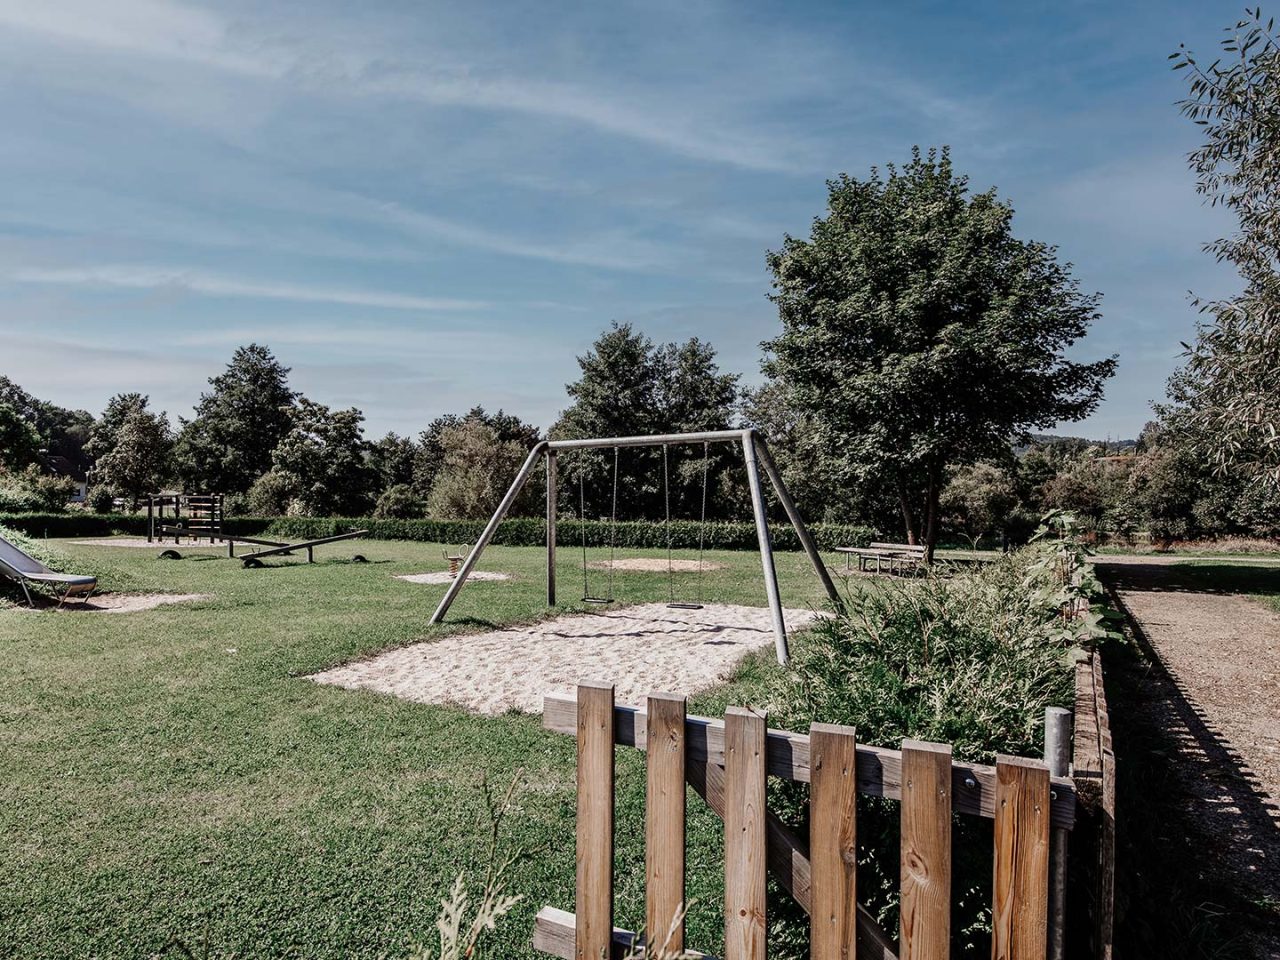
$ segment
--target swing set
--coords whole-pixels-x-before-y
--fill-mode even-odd
[[[602,595],[592,594],[588,569],[585,523],[582,530],[583,586],[582,603],[603,606],[615,602],[613,583],[617,516],[619,451],[624,448],[661,446],[663,453],[663,470],[669,607],[680,609],[702,608],[702,576],[705,539],[709,450],[712,443],[727,443],[741,448],[748,479],[766,592],[772,620],[778,661],[785,666],[790,656],[766,511],[761,474],[762,466],[830,600],[839,606],[840,597],[762,436],[752,429],[643,436],[542,441],[535,445],[492,517],[470,551],[430,620],[433,625],[442,621],[508,511],[535,471],[539,460],[545,460],[546,494],[547,605],[556,605],[557,458],[561,451],[613,448],[612,500],[609,531],[609,570],[607,591]],[[668,448],[688,444],[703,444],[702,498],[699,537],[697,602],[679,602],[675,595]],[[582,471],[579,475],[579,514],[585,520],[585,486]]]

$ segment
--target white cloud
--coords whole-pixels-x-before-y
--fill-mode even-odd
[[[190,270],[146,266],[105,265],[90,267],[20,269],[12,273],[9,278],[20,283],[157,290],[176,290],[211,296],[281,300],[403,310],[438,311],[474,310],[490,306],[486,301],[428,297],[367,290],[341,289],[247,280]]]

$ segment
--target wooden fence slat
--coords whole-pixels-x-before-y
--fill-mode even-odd
[[[953,805],[957,812],[993,818],[996,810],[996,776],[994,767],[954,761],[951,772]],[[900,800],[901,755],[899,750],[858,744],[858,781],[860,794]],[[810,781],[810,746],[808,735],[770,729],[768,733],[768,769],[770,775],[805,783]],[[724,766],[724,726],[722,721],[690,715],[686,724],[686,754],[689,764],[703,759]],[[622,705],[615,707],[615,731],[618,744],[644,750],[646,741],[646,717],[643,709]],[[551,695],[544,698],[543,727],[552,731],[572,735],[576,730],[576,705],[574,699]],[[1076,789],[1071,778],[1052,778],[1053,817],[1056,828],[1072,829],[1076,814]]]
[[[685,898],[686,803],[685,770],[685,733],[686,699],[673,694],[657,693],[648,698],[648,736],[646,794],[646,937],[650,943],[678,955],[684,948],[684,924],[681,912]]]
[[[1047,953],[1047,920],[1050,836],[1050,780],[1047,767],[1041,762],[1024,758],[999,757],[996,764],[998,806],[995,820],[992,960],[1044,960]]]
[[[951,746],[906,739],[902,747],[900,886],[901,894],[899,956],[904,960],[946,960],[950,952],[951,874]]]
[[[811,794],[810,807],[810,863],[811,869],[810,960],[855,960],[857,939],[856,908],[856,734],[853,728],[826,724],[812,724],[810,731]]]
[[[725,960],[767,960],[766,824],[767,734],[764,713],[730,706],[725,714]]]
[[[576,905],[575,951],[577,960],[599,960],[610,955],[613,937],[614,783],[614,686],[588,683],[578,686],[577,719],[578,752],[577,761]]]

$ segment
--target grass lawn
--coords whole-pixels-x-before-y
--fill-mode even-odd
[[[468,584],[443,627],[426,627],[444,587],[409,584],[391,575],[442,569],[439,545],[366,541],[321,549],[313,566],[287,561],[259,571],[211,556],[160,562],[150,550],[63,545],[114,589],[211,594],[209,601],[126,614],[0,613],[0,826],[0,955],[20,957],[148,957],[178,939],[198,957],[396,957],[433,938],[437,905],[460,869],[480,870],[487,828],[482,781],[502,789],[522,767],[528,777],[510,822],[513,843],[539,852],[516,868],[513,886],[526,899],[500,929],[490,957],[527,957],[532,915],[545,903],[573,909],[574,740],[544,732],[533,716],[485,717],[310,683],[307,673],[424,637],[520,622],[579,609],[576,603],[546,611],[540,549],[495,547],[486,552],[481,568],[513,573],[513,581]],[[690,942],[705,950],[720,950],[719,822],[695,798],[690,807]],[[636,928],[643,911],[642,755],[632,750],[621,756],[618,797],[619,923]],[[709,553],[725,569],[705,574],[705,599],[764,606],[758,554]],[[821,589],[800,553],[776,558],[786,605],[820,604]],[[618,593],[626,601],[666,600],[666,575],[619,573]],[[562,598],[578,598],[582,576],[575,551],[561,547],[559,571]],[[354,551],[369,557],[367,566],[345,562]],[[722,691],[701,698],[708,705],[723,701]],[[679,577],[691,595],[696,577]]]

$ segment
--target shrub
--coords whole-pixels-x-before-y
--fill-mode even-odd
[[[114,502],[114,492],[108,487],[99,485],[92,488],[87,499],[88,505],[93,512],[100,514],[112,513]]]
[[[259,516],[277,516],[285,514],[291,502],[298,496],[299,490],[295,479],[285,474],[273,470],[262,475],[253,483],[245,497],[247,509],[251,514]]]
[[[51,512],[64,510],[76,489],[76,483],[69,478],[46,474],[33,465],[18,473],[0,473],[0,512]]]
[[[387,488],[379,497],[373,513],[373,518],[384,519],[409,519],[422,516],[424,512],[424,501],[409,484],[397,484]]]

